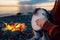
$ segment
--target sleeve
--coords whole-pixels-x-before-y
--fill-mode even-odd
[[[48,20],[47,20],[43,26],[43,30],[44,28],[48,33],[49,36],[51,36],[53,31],[57,26],[53,24]]]
[[[52,40],[60,40],[60,26],[56,26],[58,27],[55,27],[53,31],[51,33],[52,37],[51,35]]]

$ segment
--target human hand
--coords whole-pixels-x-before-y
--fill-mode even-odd
[[[37,25],[41,27],[43,26],[42,21],[41,23],[40,19],[37,19],[36,22]]]

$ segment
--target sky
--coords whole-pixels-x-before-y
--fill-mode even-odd
[[[14,3],[25,4],[34,4],[47,2],[52,2],[56,0],[0,0],[0,4],[3,3]]]
[[[20,4],[34,4],[41,3],[50,2],[54,2],[56,0],[31,0],[27,1],[20,1]]]
[[[37,8],[37,7],[42,7],[47,9],[51,9],[51,8],[53,5],[50,4],[54,4],[50,2],[54,2],[55,0],[0,0],[0,14],[8,14],[8,15],[12,15],[13,12],[15,14],[19,12],[22,12],[25,13],[25,12],[33,11],[34,10],[34,8]],[[35,5],[35,6],[28,6],[28,5]],[[19,5],[23,5],[23,6],[19,6]],[[27,4],[29,4],[27,5]],[[24,6],[24,5],[26,5]],[[3,7],[2,7],[3,6]],[[13,7],[12,7],[13,6]],[[26,6],[27,6],[27,7]],[[50,7],[49,7],[50,6]],[[7,9],[7,10],[6,9]]]

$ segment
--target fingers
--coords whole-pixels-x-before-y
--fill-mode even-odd
[[[37,18],[36,23],[37,25],[41,27],[42,25],[41,21],[38,19]]]

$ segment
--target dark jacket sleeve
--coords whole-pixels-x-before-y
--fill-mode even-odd
[[[44,25],[43,28],[44,29],[47,31],[47,35],[51,37],[49,38],[53,39],[51,40],[60,39],[59,37],[60,37],[60,31],[60,27],[51,23],[51,22],[47,20]],[[58,36],[58,35],[59,35],[59,36]]]
[[[51,12],[52,18],[52,23],[56,25],[60,25],[60,0],[56,0],[55,3],[55,4]]]
[[[60,27],[59,26],[55,28],[54,29],[51,34],[51,36],[52,40],[60,40]]]

